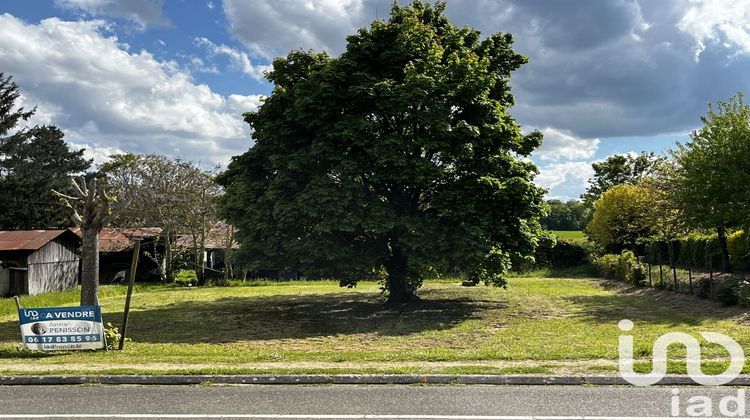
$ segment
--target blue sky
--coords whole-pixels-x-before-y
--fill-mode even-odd
[[[31,123],[53,123],[63,128],[72,147],[85,147],[89,156],[102,163],[109,154],[127,151],[162,154],[192,160],[206,166],[226,165],[231,157],[245,151],[251,144],[249,127],[241,120],[241,113],[254,110],[272,89],[261,75],[274,58],[297,48],[324,50],[336,56],[345,47],[345,36],[388,12],[390,0],[52,0],[24,1],[0,0],[0,71],[13,75],[23,92],[23,105],[39,110]],[[530,62],[512,77],[518,105],[511,111],[525,128],[545,131],[545,145],[533,155],[541,170],[536,182],[550,189],[548,197],[573,198],[582,193],[591,174],[591,163],[613,154],[646,151],[662,152],[687,139],[690,131],[698,127],[708,102],[726,99],[750,86],[750,0],[448,0],[447,15],[458,24],[474,26],[485,33],[510,32],[516,37],[516,49],[530,58]]]

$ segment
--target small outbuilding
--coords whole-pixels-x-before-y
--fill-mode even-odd
[[[0,231],[0,297],[27,294],[32,295],[52,291],[58,291],[73,288],[78,284],[80,260],[76,252],[80,244],[80,238],[69,230],[35,230],[31,231]]]
[[[125,280],[131,264],[134,245],[136,240],[141,242],[140,252],[136,274],[137,281],[161,281],[160,266],[164,253],[164,242],[161,236],[162,228],[105,228],[100,232],[99,243],[100,268],[99,275],[100,283],[120,282]],[[70,229],[80,238],[81,234],[79,227]]]

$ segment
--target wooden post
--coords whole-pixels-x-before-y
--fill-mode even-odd
[[[692,295],[694,291],[693,289],[692,274],[691,268],[692,267],[688,266],[689,288],[690,292]]]
[[[649,286],[652,287],[653,287],[652,281],[652,277],[651,264],[649,263],[647,264],[648,270],[648,274]]]
[[[20,311],[22,307],[20,303],[20,300],[18,296],[14,296],[14,299],[18,310]]]
[[[121,336],[118,347],[118,350],[123,350],[127,332],[128,319],[131,301],[137,268],[140,249],[140,240],[136,240],[134,247],[129,276],[129,281],[123,317]]]

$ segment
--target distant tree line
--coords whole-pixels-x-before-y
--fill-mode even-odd
[[[548,208],[548,216],[542,220],[542,227],[547,230],[574,231],[579,231],[584,229],[587,223],[587,208],[581,201],[575,200],[564,201],[556,199],[546,201]]]

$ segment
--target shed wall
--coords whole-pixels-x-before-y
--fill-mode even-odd
[[[55,239],[28,256],[27,262],[28,272],[28,294],[33,295],[46,292],[64,290],[76,287],[78,279],[79,260],[75,252],[75,244],[63,236]]]

